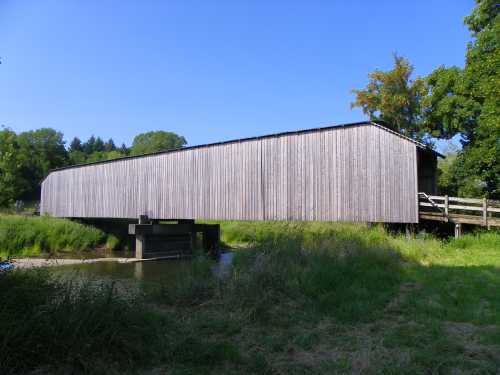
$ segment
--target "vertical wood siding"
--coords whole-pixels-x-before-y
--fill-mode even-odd
[[[376,126],[366,125],[323,130],[308,133],[284,135],[209,146],[66,169],[52,172],[42,184],[41,212],[60,217],[134,218],[146,213],[150,218],[234,220],[310,220],[333,221],[393,222],[411,223],[419,221],[416,203],[417,189],[416,144]]]

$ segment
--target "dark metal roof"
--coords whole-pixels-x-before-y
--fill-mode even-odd
[[[94,162],[84,163],[68,166],[52,169],[51,172],[99,164],[110,163],[124,160],[151,156],[175,152],[184,151],[220,145],[250,141],[290,135],[303,134],[328,130],[345,127],[350,127],[370,125],[375,126],[411,142],[415,144],[420,148],[426,151],[431,152],[439,156],[444,158],[444,156],[422,143],[414,140],[390,129],[375,122],[369,121],[364,121],[358,122],[344,124],[340,124],[314,128],[276,133],[260,136],[218,142],[191,146],[144,154],[130,156],[126,156],[114,159]]]

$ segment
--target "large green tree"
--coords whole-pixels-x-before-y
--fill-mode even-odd
[[[359,107],[368,115],[371,120],[383,122],[389,127],[398,132],[414,139],[421,140],[425,138],[427,131],[423,126],[421,106],[422,99],[425,94],[425,84],[424,80],[418,77],[412,80],[413,67],[406,58],[394,55],[394,66],[391,70],[385,71],[377,70],[369,74],[369,82],[365,88],[352,91],[356,95],[356,99],[351,105],[352,108]]]
[[[179,148],[185,146],[187,143],[184,137],[171,132],[161,131],[152,131],[137,135],[134,139],[131,149],[131,155],[137,155],[173,149]]]
[[[443,192],[465,196],[485,196],[500,200],[500,18],[499,14],[500,6],[497,0],[476,0],[476,6],[470,15],[464,19],[472,34],[472,40],[468,45],[464,68],[440,66],[427,77],[411,79],[413,68],[407,60],[401,57],[395,56],[394,68],[388,71],[375,71],[369,75],[369,83],[364,89],[352,91],[357,95],[352,107],[359,107],[373,120],[384,121],[389,127],[417,140],[430,140],[434,138],[449,139],[458,134],[462,141],[462,148],[445,165],[444,177],[440,180]]]
[[[17,136],[17,142],[19,146],[19,152],[21,156],[25,161],[20,169],[25,180],[29,182],[30,188],[20,196],[24,199],[37,199],[39,195],[40,183],[49,172],[52,169],[67,165],[68,159],[68,154],[65,148],[65,143],[62,133],[50,128],[42,128],[33,131],[29,131],[21,133]]]
[[[427,124],[435,129],[438,136],[449,138],[456,134],[461,134],[463,147],[450,169],[452,176],[449,192],[462,195],[486,196],[500,200],[500,21],[498,0],[478,0],[472,14],[464,19],[471,32],[473,40],[468,46],[464,70],[453,66],[449,68],[441,66],[429,75],[427,79],[429,94],[423,101],[424,113]]]

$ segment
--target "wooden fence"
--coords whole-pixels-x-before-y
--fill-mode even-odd
[[[420,219],[429,220],[435,220],[445,222],[451,222],[457,224],[469,224],[485,226],[487,227],[500,226],[500,201],[490,200],[486,199],[466,198],[443,196],[428,195],[425,193],[419,193],[419,215]]]

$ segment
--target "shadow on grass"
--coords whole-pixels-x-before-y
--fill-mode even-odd
[[[406,302],[405,309],[416,321],[428,318],[438,319],[443,321],[464,322],[481,325],[495,324],[500,326],[500,298],[498,298],[500,289],[500,268],[495,266],[429,266],[413,265],[412,276],[422,286],[409,294]]]

